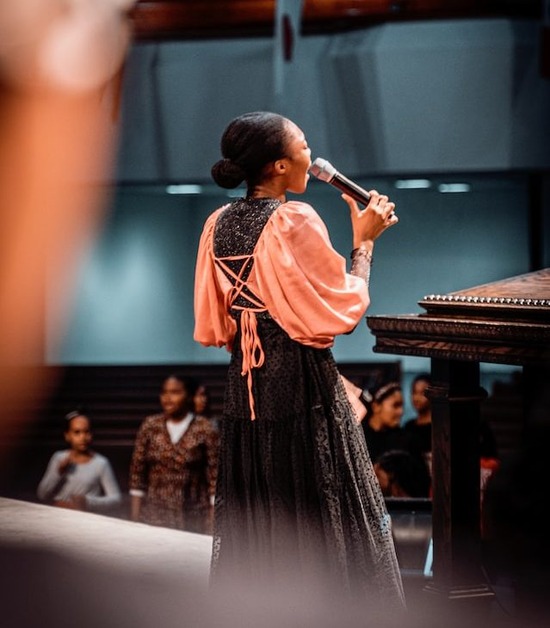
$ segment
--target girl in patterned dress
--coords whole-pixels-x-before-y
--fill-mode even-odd
[[[209,419],[195,414],[193,410],[193,401],[196,385],[192,379],[174,373],[164,380],[160,395],[160,400],[163,412],[145,418],[138,431],[135,442],[130,471],[131,519],[149,524],[202,533],[211,532],[212,509],[216,482],[218,447],[218,432]]]

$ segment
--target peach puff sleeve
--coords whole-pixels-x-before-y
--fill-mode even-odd
[[[194,339],[205,346],[214,346],[221,347],[225,345],[230,351],[236,331],[236,324],[234,320],[229,314],[226,299],[231,289],[231,283],[217,267],[214,260],[213,243],[214,230],[217,218],[225,206],[212,213],[205,223],[200,240],[195,271],[194,298],[194,314],[195,318]]]
[[[352,331],[365,313],[370,301],[367,285],[363,279],[346,272],[346,261],[332,246],[326,226],[314,209],[307,203],[293,201],[282,204],[273,214],[264,229],[256,246],[254,267],[248,285],[263,301],[274,320],[295,340],[305,345],[321,348],[331,347],[336,335]]]

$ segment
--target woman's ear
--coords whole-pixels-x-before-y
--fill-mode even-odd
[[[275,174],[277,174],[281,175],[285,174],[287,167],[285,160],[281,159],[275,161],[274,166]]]

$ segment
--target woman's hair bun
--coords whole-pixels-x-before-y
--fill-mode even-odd
[[[211,173],[213,179],[218,185],[224,188],[231,189],[236,187],[245,180],[246,174],[242,167],[229,159],[225,158],[218,161],[212,166]]]

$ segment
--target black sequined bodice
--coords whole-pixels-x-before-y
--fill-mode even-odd
[[[265,225],[275,209],[281,204],[278,200],[267,198],[240,198],[227,207],[218,218],[215,228],[214,237],[214,252],[217,257],[225,257],[251,254]]]
[[[262,232],[268,220],[281,203],[279,200],[268,198],[240,198],[229,205],[218,217],[215,228],[213,246],[216,258],[224,258],[238,256],[251,255]],[[226,263],[232,271],[238,274],[241,268],[242,260],[227,260]],[[254,262],[250,258],[242,275],[243,282],[247,280]],[[235,305],[247,307],[247,300],[239,296],[235,301]],[[265,312],[262,316],[269,316]],[[237,312],[232,313],[238,317]],[[243,293],[247,293],[246,287]]]

